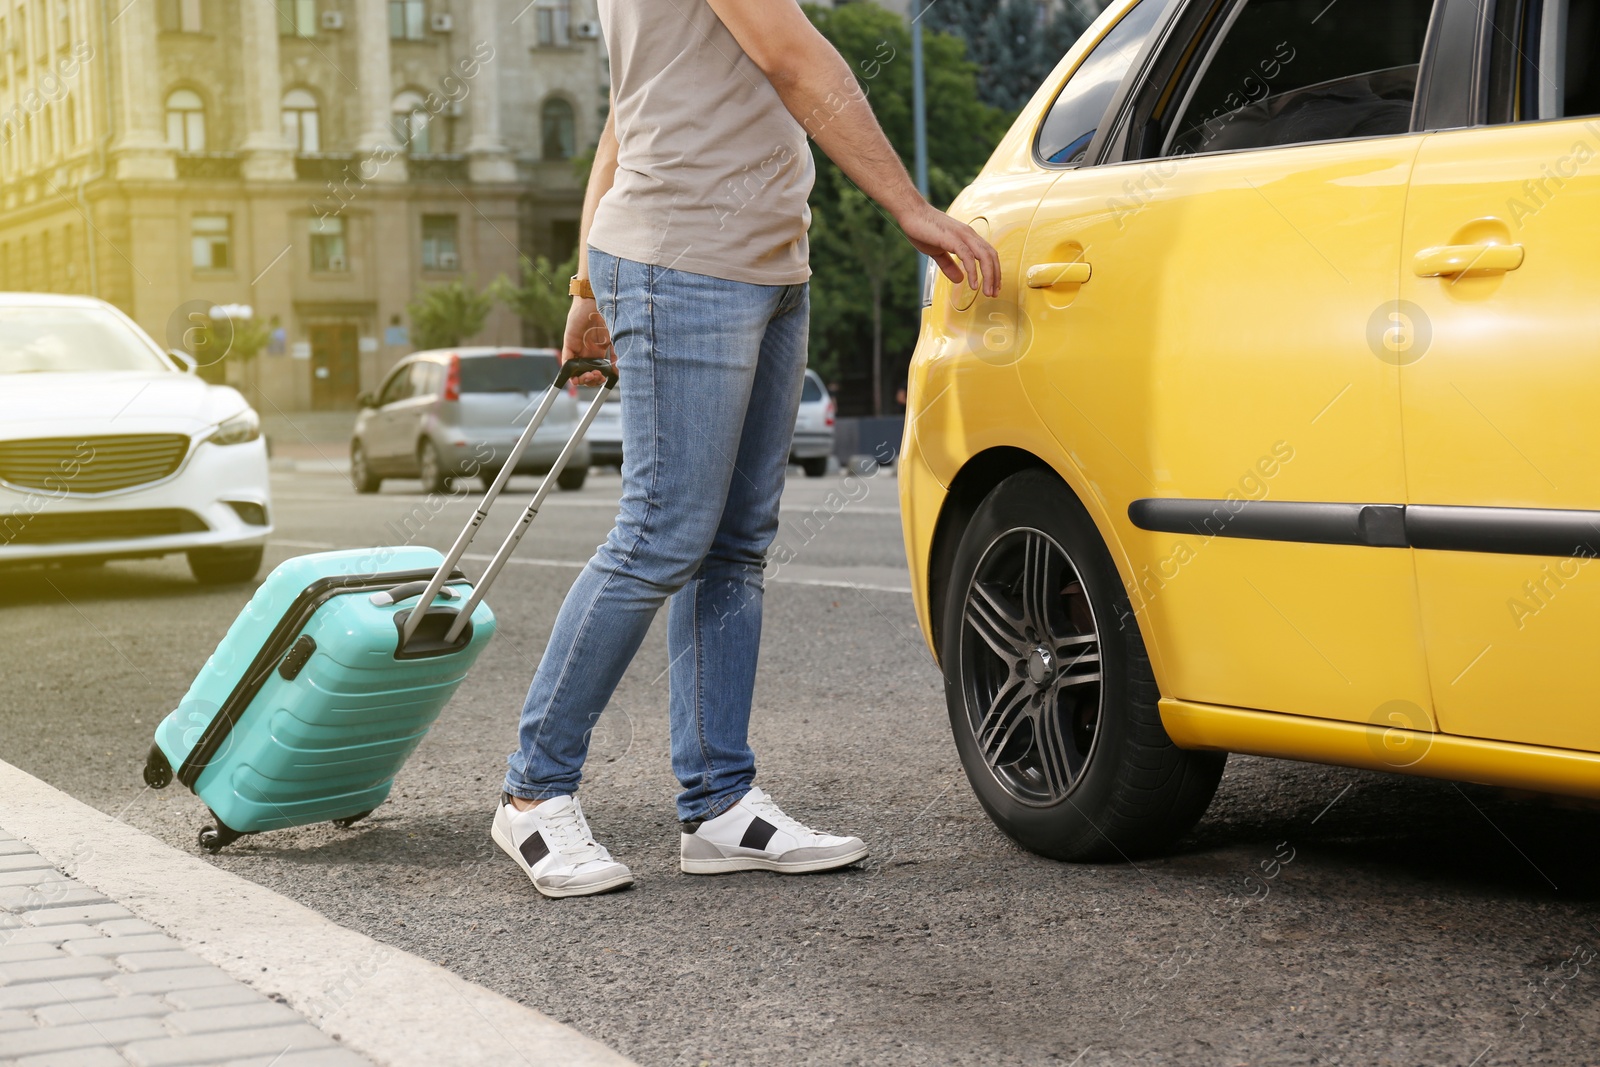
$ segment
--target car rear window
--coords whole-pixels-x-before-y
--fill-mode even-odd
[[[817,402],[824,399],[822,387],[816,380],[808,376],[804,381],[801,402]]]
[[[463,357],[460,362],[459,389],[461,393],[534,392],[546,389],[553,383],[559,367],[558,358],[552,355],[527,354]]]

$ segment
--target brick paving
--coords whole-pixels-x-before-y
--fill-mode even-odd
[[[187,1067],[191,1065],[226,1065],[230,1067],[369,1067],[371,1062],[338,1044],[283,1003],[255,991],[190,952],[150,924],[54,867],[21,841],[0,830],[0,1067]]]

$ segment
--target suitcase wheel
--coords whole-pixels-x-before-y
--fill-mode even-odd
[[[348,828],[372,814],[372,810],[369,810],[345,817],[332,820],[332,824],[341,828]]]
[[[173,769],[161,749],[156,745],[152,745],[143,772],[143,778],[147,785],[156,789],[164,788],[171,783],[173,776]]]
[[[208,826],[202,828],[197,835],[198,844],[206,852],[210,854],[217,854],[223,848],[244,835],[224,825]]]

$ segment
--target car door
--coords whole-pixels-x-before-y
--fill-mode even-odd
[[[1062,173],[1042,202],[1021,257],[1028,353],[1018,362],[1024,393],[1114,516],[1132,573],[1130,601],[1158,652],[1165,695],[1210,704],[1391,724],[1432,728],[1412,562],[1393,536],[1405,495],[1397,367],[1369,327],[1395,300],[1407,182],[1422,136],[1409,132],[1411,103],[1431,10],[1428,0],[1219,0],[1186,4],[1140,79],[1123,88],[1122,118],[1099,140],[1108,162]]]
[[[1594,646],[1600,607],[1600,428],[1600,271],[1595,258],[1600,232],[1600,70],[1595,2],[1498,4],[1488,64],[1488,126],[1434,133],[1423,144],[1413,177],[1405,227],[1401,296],[1415,337],[1402,372],[1409,505],[1406,526],[1413,542],[1432,684],[1440,726],[1451,734],[1600,751],[1600,718],[1593,713],[1600,672]]]
[[[430,427],[430,419],[443,384],[443,367],[429,360],[419,359],[409,365],[409,382],[405,397],[394,405],[394,418],[395,448],[409,471],[415,467],[418,443]]]
[[[364,445],[372,468],[386,473],[400,471],[406,460],[401,453],[401,435],[399,431],[400,406],[410,393],[410,363],[403,363],[392,371],[379,392],[376,409],[369,414],[364,429]]]

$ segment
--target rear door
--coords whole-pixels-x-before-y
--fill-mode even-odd
[[[1485,126],[1429,135],[1416,164],[1405,227],[1401,296],[1414,342],[1402,371],[1410,534],[1413,540],[1432,684],[1441,728],[1454,734],[1600,751],[1600,718],[1594,711],[1600,668],[1595,646],[1600,607],[1600,328],[1600,17],[1596,0],[1497,4],[1485,57]]]
[[[1032,343],[1019,365],[1026,397],[1105,500],[1130,555],[1130,601],[1159,652],[1163,692],[1190,701],[1367,722],[1404,707],[1403,726],[1431,728],[1412,562],[1394,536],[1405,497],[1397,368],[1369,327],[1395,299],[1407,181],[1423,136],[1409,132],[1411,108],[1430,12],[1425,0],[1221,0],[1189,4],[1141,83],[1128,91],[1127,124],[1108,138],[1108,162],[1063,174],[1041,204],[1023,255],[1023,317]]]
[[[400,406],[410,394],[410,362],[394,368],[378,394],[376,409],[369,414],[364,426],[364,443],[370,465],[376,470],[394,471],[410,460],[401,455]]]

